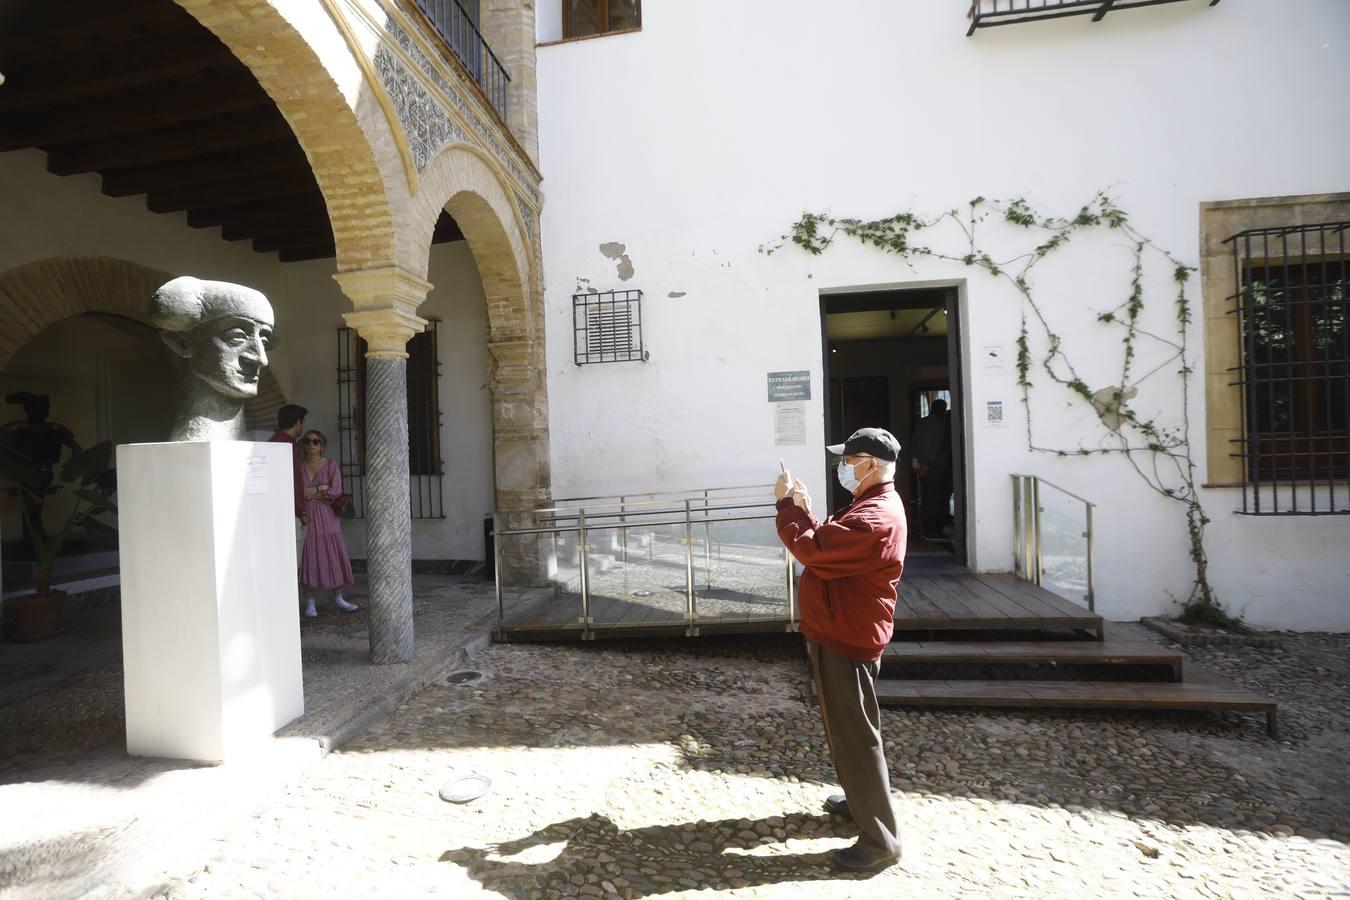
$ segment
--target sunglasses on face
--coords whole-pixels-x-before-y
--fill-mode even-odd
[[[315,445],[322,445],[322,440],[317,439],[304,438],[306,439],[301,439],[300,443],[304,444]]]

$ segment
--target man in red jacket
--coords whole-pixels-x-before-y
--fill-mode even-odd
[[[776,526],[781,541],[805,568],[799,586],[800,629],[806,640],[830,752],[844,794],[830,797],[825,803],[829,812],[852,817],[862,832],[856,844],[833,853],[834,864],[852,870],[879,870],[899,861],[901,850],[881,735],[875,684],[882,654],[893,633],[897,587],[903,568],[907,534],[904,506],[893,485],[899,443],[888,431],[864,427],[843,443],[826,449],[839,458],[837,477],[854,498],[850,505],[821,523],[811,513],[811,503],[805,485],[785,471],[776,484],[777,509]]]

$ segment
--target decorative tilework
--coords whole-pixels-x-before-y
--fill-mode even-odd
[[[527,236],[533,241],[534,237],[534,212],[532,208],[524,198],[516,194],[515,198]]]
[[[426,77],[437,87],[516,180],[530,195],[538,206],[541,197],[531,179],[527,176],[511,152],[497,138],[493,129],[486,124],[460,90],[446,79],[406,31],[391,17],[385,17],[385,28],[401,49],[413,59]],[[393,97],[406,130],[409,124],[398,99]],[[379,69],[378,57],[382,54],[393,56],[382,43],[376,54]],[[428,162],[444,144],[436,145],[426,158]],[[389,87],[389,83],[381,67],[381,77]],[[414,133],[409,131],[410,141],[414,139]],[[418,164],[418,171],[422,169],[424,162]],[[407,70],[399,64],[399,68]]]
[[[386,45],[382,44],[376,50],[373,61],[379,77],[390,97],[408,139],[415,167],[420,173],[441,148],[454,141],[468,141],[467,136],[421,82]]]

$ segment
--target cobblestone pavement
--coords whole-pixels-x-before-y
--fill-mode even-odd
[[[411,699],[393,716],[324,760],[273,804],[218,836],[208,856],[166,873],[156,895],[178,898],[245,896],[649,897],[653,896],[878,897],[1173,897],[1344,896],[1350,893],[1350,801],[1344,776],[1350,725],[1350,636],[1285,636],[1284,650],[1206,649],[1194,654],[1202,662],[1274,695],[1283,703],[1286,739],[1271,742],[1256,719],[1234,715],[886,710],[882,715],[906,854],[902,864],[868,880],[830,870],[825,854],[852,841],[852,825],[820,811],[833,779],[816,710],[806,699],[807,674],[798,639],[788,636],[561,645],[493,645],[473,660],[483,679],[463,684],[436,683]],[[493,786],[481,799],[455,806],[436,797],[440,784],[470,772],[488,776]]]
[[[165,857],[198,853],[200,844],[235,818],[262,804],[320,759],[323,747],[374,722],[459,655],[453,648],[480,635],[496,615],[490,583],[452,576],[418,575],[413,585],[418,636],[416,660],[411,665],[371,667],[367,662],[366,612],[340,613],[321,600],[319,617],[301,620],[306,712],[252,757],[221,766],[129,757],[125,751],[120,615],[116,604],[69,615],[67,635],[38,645],[0,645],[0,897],[126,896],[155,881]],[[365,602],[359,590],[350,595]]]

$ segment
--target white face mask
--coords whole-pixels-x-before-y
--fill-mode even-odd
[[[843,487],[851,493],[855,492],[859,486],[861,482],[856,475],[855,466],[847,464],[841,459],[837,467],[837,477]]]

